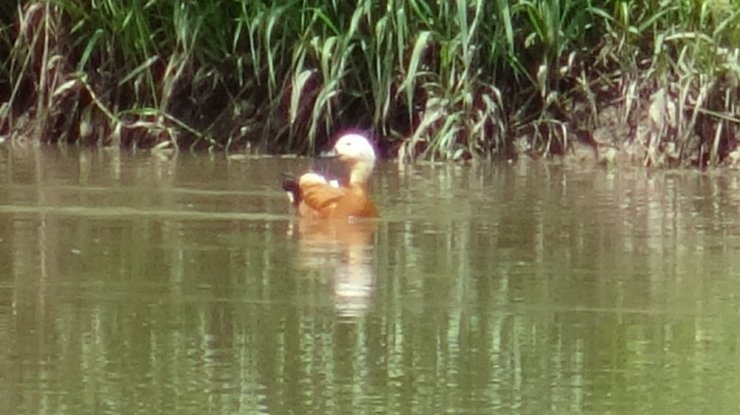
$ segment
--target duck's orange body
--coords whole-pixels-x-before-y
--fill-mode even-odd
[[[296,207],[299,216],[309,218],[334,219],[342,219],[352,217],[377,217],[377,209],[367,191],[367,183],[375,161],[375,154],[372,146],[362,135],[351,134],[340,137],[334,148],[336,155],[350,167],[349,185],[345,186],[335,185],[319,174],[311,172],[304,174],[296,181],[285,181],[283,187]]]
[[[325,219],[338,219],[352,217],[377,217],[377,209],[363,186],[352,184],[347,187],[335,187],[328,183],[314,182],[304,180],[307,175],[303,175],[299,181],[300,190],[303,198],[298,205],[298,214],[302,217],[315,217]]]

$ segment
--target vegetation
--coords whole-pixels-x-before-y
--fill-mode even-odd
[[[620,148],[648,165],[716,165],[740,159],[735,149],[740,138],[740,11],[728,0],[635,1],[627,0],[581,0],[453,1],[401,0],[343,2],[334,0],[248,1],[244,0],[162,1],[151,0],[78,2],[74,0],[37,0],[4,10],[0,39],[0,56],[5,62],[0,77],[0,133],[14,138],[37,137],[43,142],[94,143],[141,147],[164,146],[274,152],[315,152],[341,129],[356,128],[374,131],[384,152],[406,158],[457,159],[475,157],[511,157],[524,151],[539,155],[563,154],[583,142],[597,149]]]

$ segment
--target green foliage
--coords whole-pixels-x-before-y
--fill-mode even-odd
[[[648,164],[675,163],[718,164],[735,149],[738,132],[738,52],[740,15],[730,0],[683,1],[501,0],[457,0],[453,1],[401,0],[343,2],[322,0],[283,0],[275,1],[219,0],[158,2],[107,0],[85,3],[69,0],[30,1],[21,10],[17,32],[1,32],[12,46],[7,73],[0,74],[8,86],[0,112],[0,133],[28,129],[24,114],[33,113],[35,130],[43,141],[97,142],[149,146],[163,143],[234,149],[249,147],[276,152],[315,152],[341,128],[373,129],[386,147],[403,158],[457,159],[516,155],[518,140],[539,154],[564,153],[576,139],[599,145],[641,144]],[[625,136],[611,140],[596,136],[616,122],[625,127]],[[617,120],[603,119],[608,106],[619,108]],[[96,135],[84,136],[90,122]],[[642,124],[649,124],[649,134],[640,133]]]

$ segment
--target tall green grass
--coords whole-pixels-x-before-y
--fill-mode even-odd
[[[503,0],[460,0],[448,1],[400,0],[343,2],[328,0],[237,1],[233,0],[173,1],[169,2],[104,0],[89,3],[70,0],[28,1],[1,34],[8,50],[0,119],[0,132],[29,135],[48,142],[111,143],[126,146],[170,146],[240,150],[246,147],[269,152],[315,152],[343,128],[373,130],[384,151],[407,160],[513,156],[522,151],[545,155],[566,153],[576,143],[637,148],[644,164],[718,164],[734,159],[740,119],[738,108],[740,13],[730,0],[681,1]]]

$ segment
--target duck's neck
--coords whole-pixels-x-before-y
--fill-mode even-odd
[[[364,186],[367,182],[372,171],[374,166],[374,162],[366,161],[358,161],[351,166],[349,185],[355,185]]]

